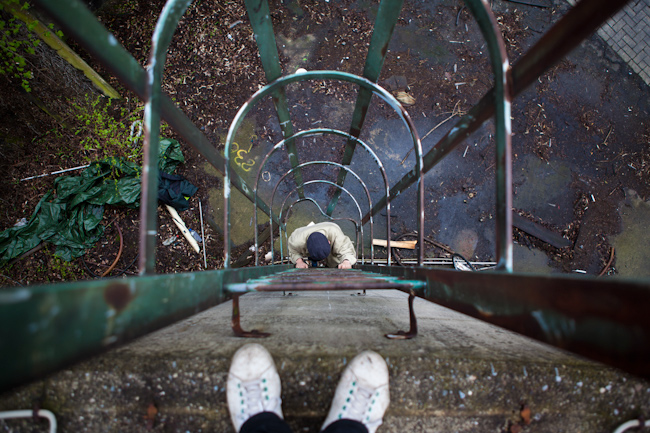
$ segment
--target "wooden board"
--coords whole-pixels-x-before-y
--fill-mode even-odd
[[[390,244],[391,248],[395,247],[396,248],[415,249],[417,242],[416,240],[412,241],[395,241],[391,240]],[[387,241],[382,239],[373,239],[373,245],[387,247]]]

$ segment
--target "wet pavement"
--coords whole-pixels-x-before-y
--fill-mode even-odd
[[[616,248],[611,270],[622,276],[650,276],[650,271],[618,264],[633,262],[645,245],[625,217],[626,189],[635,190],[642,201],[650,194],[645,167],[650,114],[648,85],[597,35],[593,35],[513,103],[513,210],[572,241],[572,247],[556,249],[522,232],[515,232],[515,269],[524,272],[573,272],[600,273],[608,260],[612,245],[623,242],[627,247]],[[403,75],[416,104],[406,106],[419,134],[425,154],[458,120],[453,110],[465,111],[484,94],[491,82],[482,38],[471,17],[454,1],[407,4],[394,34],[379,84],[388,88]],[[490,120],[425,175],[425,235],[449,246],[471,259],[495,260],[495,206],[493,125]],[[348,131],[355,94],[354,86],[301,83],[288,89],[289,106],[296,129],[326,127]],[[406,125],[380,101],[373,101],[361,137],[382,160],[391,186],[414,166],[414,154]],[[492,3],[505,34],[512,64],[571,7],[557,0],[550,9],[499,1]],[[295,7],[282,13],[295,18],[290,30],[275,29],[285,74],[318,63],[315,58],[332,41],[326,25],[309,30]],[[263,155],[272,148],[272,140],[262,132],[279,132],[278,122],[269,103],[251,112],[238,137],[237,149],[232,154],[238,171],[252,186]],[[414,185],[391,201],[391,239],[417,230],[416,189]],[[346,139],[314,137],[298,140],[297,146],[300,162],[316,159],[339,161]],[[384,187],[374,159],[358,146],[350,167],[366,182],[373,203],[383,196]],[[253,207],[235,191],[231,219],[234,242],[239,245],[252,241]],[[349,174],[344,185],[358,203],[343,193],[333,216],[357,218],[369,209],[362,185]],[[269,204],[274,183],[291,168],[282,149],[261,169],[260,196]],[[326,220],[311,202],[296,203],[288,221],[288,232],[309,222]],[[328,184],[307,185],[305,192],[325,210],[333,191]],[[335,168],[303,168],[305,181],[322,178],[336,181]],[[273,203],[275,211],[296,187],[289,175],[279,188]],[[386,213],[381,211],[374,219],[374,238],[386,238]],[[217,187],[210,195],[215,214],[220,221],[222,195]],[[355,58],[328,59],[330,69],[342,69]],[[341,222],[344,231],[354,240],[354,224]],[[299,198],[295,190],[286,202],[285,209]],[[351,48],[361,58],[365,57],[365,46]],[[370,228],[366,223],[364,244],[368,249]],[[441,250],[427,250],[429,256],[441,255]],[[372,8],[366,10],[369,20],[375,20]],[[362,2],[355,3],[354,11],[363,10]],[[260,214],[259,224],[267,220]]]

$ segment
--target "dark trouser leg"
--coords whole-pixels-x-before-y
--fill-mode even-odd
[[[292,433],[292,431],[287,423],[276,414],[272,412],[263,412],[253,416],[246,421],[242,426],[239,433]]]
[[[342,419],[332,423],[325,428],[321,433],[368,433],[368,431],[364,424],[357,421],[346,419]]]

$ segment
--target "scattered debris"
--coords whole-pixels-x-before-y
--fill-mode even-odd
[[[531,411],[527,404],[523,404],[520,413],[521,418],[525,425],[529,425],[531,422]]]
[[[147,430],[151,430],[153,429],[156,416],[157,416],[158,410],[153,402],[150,404],[147,409],[147,413],[144,417],[144,418],[146,422],[146,426]]]
[[[177,240],[177,236],[175,235],[174,235],[163,241],[163,245],[166,246],[168,246],[172,244]]]
[[[608,261],[598,276],[599,277],[603,276],[609,269],[613,261],[615,254],[615,249],[612,245],[610,253],[610,257]]]
[[[28,177],[26,178],[20,179],[21,183],[23,181],[39,178],[57,174],[83,169],[89,167],[89,163],[85,165],[79,166],[72,168],[60,170],[35,176]]]
[[[464,5],[459,11],[457,15],[455,25],[458,27],[461,14],[466,7]]]
[[[571,241],[532,221],[521,216],[517,213],[513,211],[512,214],[512,222],[513,226],[557,248],[561,248],[571,246]]]
[[[392,76],[383,82],[384,86],[391,92],[400,91],[404,91],[408,89],[408,85],[406,77],[402,76]]]
[[[409,94],[403,91],[399,91],[394,93],[395,96],[397,100],[403,104],[408,105],[413,105],[416,103],[416,99]]]
[[[395,241],[391,240],[390,244],[391,248],[396,248],[415,249],[416,245],[417,245],[417,241]],[[373,239],[373,245],[387,247],[387,240],[379,239]]]
[[[192,235],[181,218],[176,210],[172,207],[166,204],[165,203],[165,207],[171,216],[173,221],[195,251],[195,252],[199,253],[200,249],[197,242]]]

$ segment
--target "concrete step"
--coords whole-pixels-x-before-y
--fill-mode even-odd
[[[255,293],[240,297],[243,328],[254,328],[273,333],[268,339],[253,340],[266,346],[273,355],[282,380],[284,416],[296,432],[318,432],[327,413],[340,374],[350,360],[361,350],[372,349],[384,356],[391,372],[391,405],[378,432],[509,432],[512,424],[521,423],[520,409],[524,403],[531,409],[531,423],[522,431],[541,432],[611,432],[621,423],[650,411],[650,384],[630,376],[416,298],[415,311],[419,320],[420,335],[412,340],[388,340],[382,335],[408,328],[407,294],[393,290],[371,291],[365,296],[353,296],[356,292],[302,292],[289,297],[278,293]],[[230,325],[232,303],[228,302],[42,380],[0,396],[0,410],[31,408],[36,400],[56,414],[62,432],[136,432],[147,431],[146,411],[152,403],[157,409],[151,432],[232,432],[226,401],[225,387],[231,356],[242,345],[251,341],[234,337]],[[29,421],[7,421],[7,426],[30,432]]]

